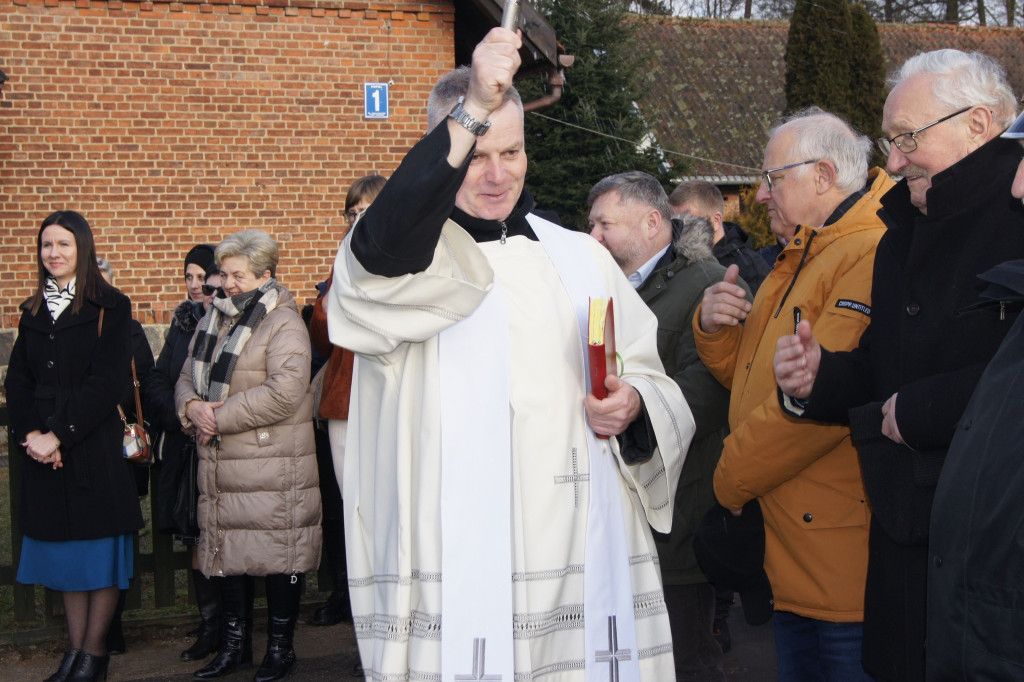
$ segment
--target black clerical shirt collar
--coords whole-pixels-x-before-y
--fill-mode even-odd
[[[523,236],[535,241],[539,240],[526,219],[527,214],[534,208],[535,203],[531,193],[524,186],[518,201],[510,215],[504,221],[488,220],[471,216],[457,207],[452,210],[451,219],[469,233],[477,243],[500,240],[502,236],[502,228],[504,224],[506,237]]]

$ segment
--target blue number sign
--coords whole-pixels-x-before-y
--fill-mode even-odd
[[[364,83],[364,118],[373,119],[387,119],[389,116],[389,83]]]

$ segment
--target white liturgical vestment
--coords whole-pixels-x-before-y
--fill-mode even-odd
[[[508,437],[479,443],[479,455],[508,463],[508,494],[492,496],[510,507],[508,528],[493,528],[489,542],[507,542],[510,548],[511,636],[515,680],[671,680],[674,676],[670,633],[651,528],[668,532],[676,485],[694,429],[692,417],[675,382],[664,375],[656,346],[657,322],[602,246],[585,234],[566,234],[578,242],[578,257],[592,259],[606,294],[613,298],[617,347],[624,368],[623,379],[639,391],[657,443],[651,458],[639,464],[625,464],[619,456],[617,438],[601,441],[601,453],[611,461],[611,499],[621,510],[632,613],[588,625],[606,632],[601,650],[587,642],[587,536],[592,482],[583,402],[586,395],[582,343],[573,304],[542,244],[522,236],[480,244],[451,220],[444,227],[430,266],[422,272],[390,278],[371,274],[354,258],[346,239],[338,255],[327,307],[331,342],[356,352],[343,489],[349,580],[356,635],[368,680],[506,680],[512,677],[489,669],[487,653],[499,644],[481,639],[465,642],[465,665],[442,661],[442,589],[459,589],[443,580],[443,542],[477,543],[473,537],[442,539],[442,467],[439,345],[442,332],[474,313],[497,282],[507,314],[507,351]],[[496,598],[481,594],[469,595],[487,609]],[[483,381],[475,390],[486,392],[490,385]],[[620,631],[631,620],[631,633]]]

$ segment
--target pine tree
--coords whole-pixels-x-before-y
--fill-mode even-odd
[[[852,51],[861,47],[854,46],[851,15],[848,0],[797,0],[790,23],[786,52],[787,69],[785,87],[788,113],[815,105],[849,119],[851,111],[850,96],[850,59]]]
[[[534,6],[546,16],[567,53],[575,56],[575,64],[566,71],[566,82],[561,99],[556,105],[526,116],[526,150],[529,162],[526,184],[536,198],[538,208],[556,210],[567,227],[583,228],[587,219],[586,197],[593,185],[607,175],[633,170],[647,171],[668,186],[672,174],[665,169],[657,149],[643,146],[649,127],[634,103],[642,99],[643,83],[635,43],[635,24],[627,18],[628,3],[621,0],[543,0]],[[516,83],[525,102],[546,95],[543,78],[530,78]],[[596,134],[592,130],[622,139],[613,139]]]
[[[850,54],[850,123],[861,132],[874,139],[881,135],[881,117],[886,95],[884,56],[877,27],[868,10],[863,4],[858,3],[851,6],[852,30],[855,48]]]

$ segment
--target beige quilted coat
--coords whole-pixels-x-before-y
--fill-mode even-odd
[[[278,286],[279,305],[262,320],[242,350],[230,380],[229,396],[216,412],[221,443],[199,446],[199,522],[201,533],[198,548],[199,568],[205,576],[296,574],[317,569],[321,554],[321,507],[312,420],[312,395],[309,391],[311,350],[308,333],[292,297],[285,287]],[[183,408],[189,399],[198,397],[193,386],[191,360],[186,361],[175,390],[177,412],[187,426]],[[218,332],[219,339],[229,330],[229,319]]]

